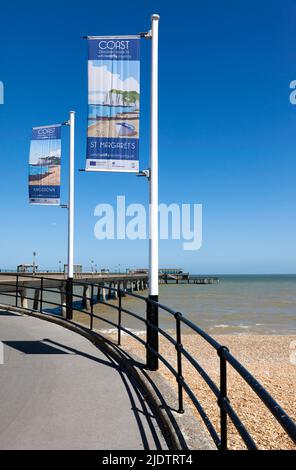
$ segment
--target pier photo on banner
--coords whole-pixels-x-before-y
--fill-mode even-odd
[[[140,36],[119,36],[117,37],[88,37],[88,121],[86,170],[94,171],[139,172],[139,140],[140,88]]]
[[[29,168],[29,201],[31,204],[60,205],[60,184],[61,140],[61,124],[49,126],[39,127],[33,127],[30,149]]]

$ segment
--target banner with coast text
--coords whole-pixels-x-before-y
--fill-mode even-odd
[[[94,171],[135,172],[139,172],[139,135],[140,95],[140,36],[118,36],[114,37],[88,37],[88,121],[86,171]]]
[[[32,134],[30,147],[29,170],[29,201],[31,204],[60,205],[60,184],[61,140],[61,124],[49,126],[37,127],[32,128]]]

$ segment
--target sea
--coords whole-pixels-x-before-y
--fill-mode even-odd
[[[248,334],[289,335],[296,334],[296,275],[218,275],[220,283],[203,285],[197,284],[160,284],[159,299],[160,303],[180,312],[187,318],[204,330],[211,334]],[[95,313],[105,319],[117,323],[118,313],[114,306],[117,305],[118,300],[108,300],[112,307],[105,306],[101,303],[95,303],[94,308]],[[122,298],[122,306],[145,319],[145,305],[140,300],[127,296]],[[145,330],[145,324],[139,320],[122,312],[122,326],[139,332]],[[166,330],[175,330],[175,321],[173,315],[159,308],[159,326]],[[60,302],[60,295],[58,291],[44,294],[44,308],[50,313],[61,315],[60,309],[52,307],[48,302]],[[95,321],[95,327],[105,331],[113,328],[104,321]],[[14,298],[0,296],[0,302],[14,304]],[[77,309],[82,309],[81,300],[76,298],[74,304]],[[183,325],[183,333],[190,333],[190,329]],[[82,295],[79,288],[74,288],[74,293]],[[146,296],[148,292],[144,291],[136,293]],[[29,308],[33,303],[29,300]],[[29,295],[33,297],[33,291]],[[81,314],[77,314],[81,320]]]
[[[239,333],[274,334],[296,334],[296,275],[220,275],[218,284],[199,285],[191,284],[169,284],[160,286],[160,302],[182,312],[186,317],[211,334],[235,334]],[[169,328],[172,322],[165,318],[160,320],[165,328]]]
[[[135,106],[123,106],[101,105],[89,105],[88,115],[89,119],[92,119],[99,116],[102,117],[109,117],[116,116],[118,113],[131,112],[135,110]]]

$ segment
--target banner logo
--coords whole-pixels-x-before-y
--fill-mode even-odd
[[[126,37],[88,38],[88,121],[86,170],[95,171],[139,172],[139,127],[140,105],[140,37],[136,36]]]

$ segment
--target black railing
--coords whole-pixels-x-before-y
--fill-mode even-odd
[[[146,364],[147,368],[152,364],[154,370],[159,361],[165,366],[176,379],[178,394],[178,413],[184,413],[184,392],[197,410],[217,448],[221,450],[228,450],[228,417],[248,449],[258,449],[255,441],[233,408],[227,394],[227,366],[231,366],[256,394],[264,405],[269,410],[292,441],[296,444],[296,425],[281,407],[264,388],[230,352],[227,347],[222,345],[200,328],[180,313],[150,298],[116,287],[108,286],[99,282],[87,283],[80,280],[63,280],[24,274],[0,274],[0,296],[7,296],[13,298],[12,305],[32,311],[45,312],[44,305],[58,307],[63,310],[65,319],[69,322],[87,328],[73,318],[73,313],[78,312],[86,315],[89,319],[89,330],[94,330],[94,319],[99,320],[106,323],[117,330],[117,344],[121,346],[121,333],[124,332],[146,348]],[[220,366],[220,382],[218,387],[197,360],[182,344],[182,326],[185,326],[204,340],[215,350],[219,358]],[[184,359],[186,359],[205,382],[215,397],[220,411],[220,432],[218,432],[200,403],[198,397],[184,378],[182,372]],[[152,312],[157,309],[172,316],[175,320],[176,339],[156,323],[149,321]],[[160,354],[158,347],[158,338],[159,334],[171,343],[176,350],[176,369],[164,355]],[[125,315],[143,323],[146,327],[147,341],[122,324]],[[124,307],[122,299],[127,296],[139,300],[145,304],[146,318]],[[94,292],[97,288],[97,302],[117,311],[117,322],[98,314],[94,312]],[[67,302],[53,302],[46,294],[57,293],[65,298]],[[100,295],[100,289],[106,289],[109,293],[108,298],[101,300]],[[75,299],[79,299],[88,305],[88,309],[76,304]],[[81,295],[75,292],[79,286],[89,290]],[[30,289],[34,290],[34,296],[29,297],[24,289]],[[33,307],[36,307],[36,298],[38,305],[34,310],[25,303],[29,300],[33,302]],[[15,278],[13,282],[1,279],[2,276]],[[117,298],[117,302],[108,302],[112,296]]]

